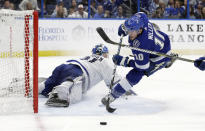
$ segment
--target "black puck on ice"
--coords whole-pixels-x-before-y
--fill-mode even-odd
[[[107,122],[100,122],[100,125],[107,125]]]

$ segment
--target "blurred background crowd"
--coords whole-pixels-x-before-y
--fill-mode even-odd
[[[40,17],[47,18],[105,18],[128,18],[135,13],[141,11],[146,13],[150,18],[163,19],[205,19],[205,0],[0,0],[0,9],[23,10],[38,10]]]

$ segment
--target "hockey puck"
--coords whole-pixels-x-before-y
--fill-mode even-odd
[[[100,122],[100,125],[107,125],[107,122]]]

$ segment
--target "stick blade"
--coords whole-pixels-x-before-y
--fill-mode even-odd
[[[106,34],[102,28],[103,27],[97,27],[96,30],[100,36],[101,36],[104,41],[108,42],[110,40],[108,36]]]
[[[112,113],[117,109],[115,108],[110,107],[110,101],[109,103],[110,98],[108,98],[108,99],[105,105],[106,105],[106,110],[110,113]]]
[[[109,107],[111,106],[108,104],[106,105],[106,109],[109,113],[113,113],[116,109],[116,108]]]

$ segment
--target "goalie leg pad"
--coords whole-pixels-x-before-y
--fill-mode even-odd
[[[83,82],[81,81],[74,81],[74,85],[70,88],[69,96],[70,100],[71,101],[69,102],[73,104],[78,102],[82,100],[83,94]]]
[[[69,102],[69,91],[71,87],[72,87],[74,83],[71,81],[68,81],[64,82],[60,85],[55,87],[53,91],[51,92],[53,93],[57,93],[58,94],[58,98],[64,100],[68,100]]]
[[[73,81],[66,81],[64,82],[60,85],[55,87],[53,91],[49,94],[51,95],[54,94],[58,94],[58,98],[59,100],[55,102],[57,102],[60,100],[66,101],[70,102],[69,103],[69,104],[73,104],[78,102],[82,100],[83,93],[82,93],[83,91],[82,86],[83,82],[81,80],[79,76],[78,78],[77,78]]]
[[[60,85],[55,87],[51,93],[49,94],[49,98],[47,102],[45,104],[49,106],[60,107],[68,107],[70,103],[69,94],[69,89],[73,86],[73,82],[69,81],[67,81],[65,82]]]
[[[64,82],[60,85],[56,87],[55,88],[54,92],[57,93],[58,93],[59,100],[60,99],[65,100],[69,100],[70,103],[73,104],[78,102],[82,100],[82,81],[77,81],[71,82],[67,81],[65,82]]]

